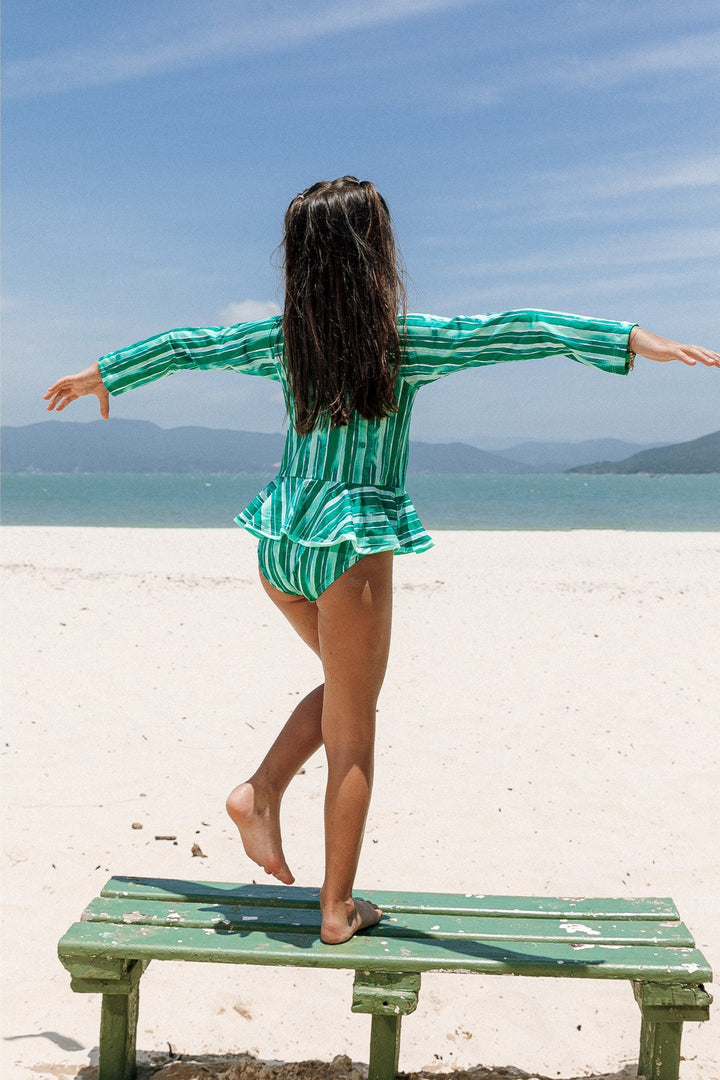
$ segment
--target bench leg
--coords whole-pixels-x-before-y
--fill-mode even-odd
[[[704,1021],[709,1019],[709,1007],[713,999],[700,984],[656,984],[635,980],[633,984],[634,993],[641,1010],[642,1020],[638,1073],[652,1080],[678,1080],[683,1021]]]
[[[373,1014],[372,1019],[368,1080],[396,1080],[399,1058],[401,1026],[401,1015],[383,1015]]]
[[[106,993],[102,994],[98,1080],[135,1080],[137,1072],[136,1063],[136,1042],[139,996],[139,985],[135,985],[128,994]]]
[[[355,974],[352,1009],[353,1013],[372,1013],[372,1019],[368,1080],[396,1080],[398,1066],[402,1016],[412,1013],[417,1006],[421,978],[420,973],[367,971],[358,970]]]
[[[643,1018],[641,1034],[640,1052],[638,1066],[638,1074],[644,1076],[649,1080],[678,1080],[679,1074],[682,1021],[671,1021],[649,1020]]]

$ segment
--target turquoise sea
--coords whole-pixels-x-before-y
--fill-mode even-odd
[[[411,475],[407,489],[429,531],[444,529],[498,530],[617,529],[648,531],[714,531],[720,526],[719,476],[715,475],[582,475],[578,474],[502,475]],[[2,524],[9,525],[218,528],[234,527],[233,517],[271,477],[265,475],[9,474],[3,476],[1,494]]]

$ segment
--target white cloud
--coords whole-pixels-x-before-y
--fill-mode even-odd
[[[586,270],[590,272],[595,268],[604,266],[631,265],[645,266],[682,260],[717,259],[717,231],[709,229],[659,229],[641,234],[629,235],[625,232],[614,235],[608,233],[600,243],[585,244],[573,241],[564,249],[560,247],[551,252],[544,248],[524,257],[462,266],[462,273],[492,275],[494,279],[503,274],[512,276],[527,273],[544,273],[550,270]]]
[[[558,82],[569,82],[574,85],[605,86],[656,75],[665,79],[672,73],[683,72],[696,72],[709,67],[715,70],[717,63],[717,38],[714,32],[683,36],[651,46],[637,46],[599,60],[591,60],[581,57],[568,58],[556,72],[555,77]]]
[[[219,312],[219,316],[222,325],[233,325],[237,323],[257,321],[281,314],[281,309],[278,304],[273,301],[266,301],[249,299],[244,301],[232,302]]]
[[[685,156],[676,151],[671,155],[653,150],[629,153],[588,162],[562,170],[541,170],[521,176],[517,181],[510,175],[501,190],[479,197],[434,199],[431,207],[423,205],[419,210],[430,219],[441,205],[445,213],[461,213],[471,220],[488,214],[508,216],[517,223],[530,213],[533,223],[561,222],[566,225],[585,222],[596,227],[603,220],[612,230],[625,220],[635,222],[651,217],[660,223],[665,213],[677,220],[683,205],[703,206],[695,218],[702,221],[714,221],[718,183],[717,159],[710,155]],[[446,237],[427,235],[422,242],[428,247],[441,247],[447,244]],[[708,242],[703,241],[703,249],[707,254]]]
[[[220,13],[208,11],[207,24],[198,27],[197,10],[193,5],[184,15],[176,10],[174,20],[164,28],[166,40],[159,40],[158,27],[137,26],[134,35],[125,34],[126,40],[108,39],[87,46],[6,62],[4,72],[5,97],[24,97],[124,82],[169,71],[190,68],[216,57],[279,51],[331,35],[412,19],[446,10],[488,3],[492,0],[363,0],[312,0],[301,5],[287,4],[279,0],[265,0],[264,5],[244,4],[241,9],[236,3],[220,5]],[[178,35],[177,26],[183,22],[184,26]]]
[[[717,66],[717,36],[713,32],[690,35],[652,44],[642,44],[596,59],[594,50],[587,54],[565,54],[544,59],[539,57],[530,65],[523,56],[522,66],[507,66],[502,74],[494,73],[492,79],[482,82],[475,72],[472,82],[435,97],[431,107],[435,113],[483,110],[518,94],[526,94],[541,86],[546,93],[553,86],[561,95],[571,89],[600,89],[641,81],[652,90],[654,77],[665,92],[672,75],[701,75],[710,70],[714,76]]]
[[[563,173],[545,174],[546,179],[572,191],[581,191],[584,198],[619,198],[639,194],[718,185],[718,161],[713,157],[697,157],[668,165],[664,158],[658,159],[654,152],[650,154],[630,155],[611,164],[586,166]]]

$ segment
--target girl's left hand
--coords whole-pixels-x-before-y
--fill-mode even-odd
[[[74,375],[67,376],[55,382],[47,391],[44,396],[44,400],[49,401],[46,411],[61,411],[78,398],[82,396],[93,395],[98,398],[100,409],[100,414],[103,419],[109,419],[109,394],[103,383],[100,373],[99,365],[97,362],[86,369]]]
[[[706,366],[713,367],[720,367],[720,354],[700,346],[688,344],[681,344],[672,340],[660,337],[636,325],[631,332],[629,340],[629,346],[630,350],[651,360],[660,362],[679,361],[689,366],[695,366],[698,362]]]

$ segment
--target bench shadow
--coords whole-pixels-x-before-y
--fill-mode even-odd
[[[444,938],[414,930],[411,934],[398,929],[394,933],[381,923],[376,926],[358,933],[355,937],[360,941],[372,938],[383,940],[393,938],[410,943],[426,942],[436,950],[443,949],[453,956],[477,960],[490,960],[501,963],[525,962],[529,965],[547,964],[565,968],[602,966],[603,960],[580,959],[559,961],[552,957],[534,953],[530,954],[512,946],[493,945],[474,939]],[[315,950],[319,937],[319,930],[315,933],[289,932],[285,934],[273,930],[257,929],[269,939],[302,950]],[[216,934],[230,936],[248,936],[252,930],[218,926],[214,928]],[[392,969],[401,968],[401,958],[394,955],[391,959]],[[357,964],[364,969],[367,965],[367,958],[359,955]],[[343,946],[325,945],[321,943],[323,949],[331,952]],[[206,909],[217,911],[216,907]],[[351,964],[342,966],[350,968]]]
[[[283,907],[311,907],[319,903],[320,890],[309,887],[286,885],[235,884],[230,887],[221,883],[195,882],[186,879],[160,878],[140,876],[116,875],[111,880],[116,883],[154,887],[178,896],[185,894],[191,902],[193,890],[198,897],[206,898],[216,896],[220,899],[239,901],[246,898],[260,901],[273,900]],[[187,888],[194,885],[200,887],[193,889]]]

